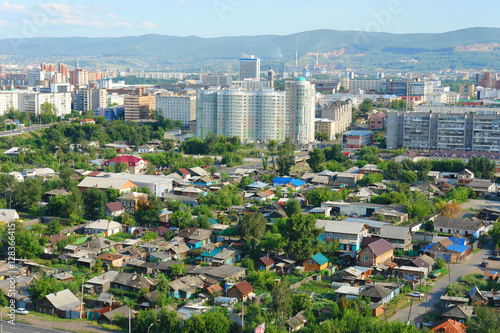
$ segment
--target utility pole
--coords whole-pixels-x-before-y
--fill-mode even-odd
[[[83,319],[83,313],[84,309],[83,298],[84,292],[83,294],[84,282],[84,278],[82,275],[82,279],[81,296],[81,302],[80,315],[80,319]]]
[[[413,299],[411,299],[410,303],[410,307],[408,317],[407,323],[410,322],[411,311],[412,309]]]
[[[243,332],[244,324],[244,300],[242,303],[242,330]]]
[[[128,313],[129,315],[128,314],[129,326],[129,333],[131,333],[131,318],[130,303],[128,306],[129,310],[128,308]]]

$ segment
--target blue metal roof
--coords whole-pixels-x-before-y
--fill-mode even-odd
[[[291,181],[290,184],[294,186],[300,186],[305,185],[305,184],[302,180],[298,179],[295,179]]]
[[[293,179],[292,178],[280,177],[275,177],[273,180],[273,184],[278,183],[278,184],[282,184],[284,185],[289,183],[293,181]]]
[[[254,188],[263,188],[267,186],[268,186],[268,184],[263,182],[258,181],[256,182],[255,182],[247,186],[247,187]]]
[[[370,131],[348,131],[350,132],[345,132],[344,135],[364,136],[368,135],[372,135],[374,133]]]

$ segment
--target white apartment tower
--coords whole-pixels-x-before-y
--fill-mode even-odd
[[[233,87],[226,89],[215,87],[198,91],[196,112],[197,128],[197,137],[204,138],[210,133],[217,135],[240,137],[243,142],[250,142],[275,140],[282,141],[287,137],[299,143],[304,143],[314,141],[315,111],[315,87],[301,77],[296,81],[288,81],[286,92],[276,91],[272,88],[264,88],[257,90],[248,90],[238,87]]]
[[[189,127],[190,121],[195,120],[196,118],[196,96],[156,96],[156,110],[161,113],[164,117],[174,121],[179,120],[181,121],[183,127]]]
[[[315,96],[316,94],[315,85],[308,81],[302,77],[300,77],[296,80],[287,81],[285,87],[286,97],[286,111],[288,119],[289,135],[294,142],[301,143],[307,143],[315,140]]]
[[[253,55],[246,54],[242,54],[242,58],[239,61],[240,65],[239,80],[243,81],[246,79],[255,79],[260,80],[260,60]]]

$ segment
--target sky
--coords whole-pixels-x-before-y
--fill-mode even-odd
[[[0,0],[0,38],[67,37],[115,37],[151,34],[210,37],[275,34],[284,35],[317,29],[358,30],[376,32],[407,33],[438,33],[472,27],[500,27],[498,16],[500,12],[500,0],[483,0],[479,7],[469,1],[458,0],[353,0],[349,1],[329,0],[150,0],[143,1],[117,0]],[[481,14],[472,13],[476,8]]]

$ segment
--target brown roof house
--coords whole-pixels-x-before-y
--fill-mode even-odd
[[[361,250],[359,254],[360,262],[360,266],[369,267],[373,266],[382,265],[392,261],[394,257],[393,254],[394,247],[388,242],[384,239],[379,239],[373,242],[372,242],[367,245]]]
[[[120,267],[124,266],[125,262],[125,256],[118,254],[106,253],[99,256],[98,257],[101,261],[103,264],[108,265],[112,267]]]
[[[107,203],[105,212],[107,216],[112,218],[115,217],[121,216],[125,211],[125,207],[123,206],[121,202],[117,201],[115,202]]]
[[[271,259],[266,257],[262,257],[255,261],[255,268],[259,270],[267,270],[267,271],[275,269],[274,268],[275,262]]]
[[[462,323],[459,322],[452,319],[449,319],[445,321],[440,321],[434,324],[434,327],[430,330],[434,332],[445,333],[466,333],[467,326],[466,326]]]
[[[229,297],[234,297],[238,299],[240,301],[246,301],[251,293],[253,293],[254,290],[252,286],[245,280],[241,282],[236,284],[228,290],[227,295]]]
[[[76,317],[76,311],[79,318],[79,312],[81,308],[81,302],[69,289],[65,289],[51,294],[46,295],[43,299],[38,302],[37,307],[37,311],[44,314],[48,314],[53,316],[57,316],[63,318],[71,319]]]

